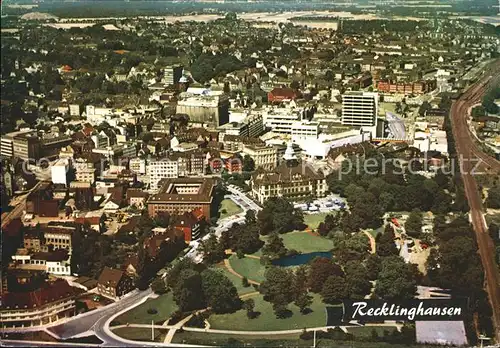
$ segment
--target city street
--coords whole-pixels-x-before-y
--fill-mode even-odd
[[[238,190],[236,186],[229,185],[227,188],[230,193],[224,197],[230,199],[244,211],[239,214],[219,220],[217,225],[212,232],[204,236],[201,240],[207,240],[213,232],[219,238],[222,233],[227,230],[235,223],[243,223],[245,219],[245,215],[248,210],[254,210],[257,214],[262,208],[253,201],[244,193]],[[184,257],[188,257],[198,262],[202,262],[202,256],[199,251],[200,241],[191,242],[192,248]]]

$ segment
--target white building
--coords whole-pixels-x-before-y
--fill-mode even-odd
[[[79,104],[70,104],[69,107],[69,112],[70,116],[80,116],[81,114],[81,108]]]
[[[273,132],[287,134],[291,134],[292,125],[301,119],[300,113],[291,109],[277,109],[272,109],[263,114],[266,127],[270,128]]]
[[[64,159],[59,159],[55,164],[51,166],[51,181],[55,184],[62,184],[67,185],[67,175],[70,165],[69,161],[70,160],[62,158]]]
[[[378,107],[378,94],[371,92],[358,92],[353,91],[345,93],[342,97],[342,125],[358,127],[375,127],[377,123]]]
[[[218,129],[226,134],[239,136],[250,137],[256,137],[262,134],[264,130],[263,117],[261,114],[249,114],[240,121],[233,121],[225,124],[219,127]]]
[[[179,163],[177,159],[163,158],[163,159],[151,161],[148,166],[149,169],[150,187],[151,190],[159,190],[158,184],[161,179],[168,178],[179,178]]]
[[[272,169],[278,164],[278,152],[276,147],[270,146],[246,145],[244,143],[242,153],[244,155],[249,155],[253,159],[255,164],[255,168],[259,168]]]
[[[141,175],[146,174],[146,160],[141,158],[133,158],[129,160],[129,170],[130,170],[135,173]]]
[[[292,124],[291,131],[292,141],[306,140],[313,139],[317,139],[319,134],[319,123],[311,121],[300,121]]]

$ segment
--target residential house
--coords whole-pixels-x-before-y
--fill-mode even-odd
[[[98,279],[98,286],[97,284],[98,293],[106,297],[113,299],[117,299],[134,289],[134,284],[133,279],[126,274],[123,270],[113,269],[106,266],[101,273]]]

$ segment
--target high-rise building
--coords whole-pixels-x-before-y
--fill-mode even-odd
[[[183,66],[166,66],[164,70],[164,75],[162,81],[164,83],[171,85],[177,84],[182,76],[183,72]]]
[[[378,110],[378,94],[370,92],[362,92],[353,91],[345,93],[342,97],[342,125],[358,127],[371,127],[376,126]]]

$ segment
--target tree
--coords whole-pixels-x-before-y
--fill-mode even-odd
[[[250,209],[251,210],[247,210],[245,216],[245,220],[246,224],[253,224],[257,222],[257,217],[256,219],[255,211]]]
[[[287,251],[282,239],[280,238],[278,234],[274,233],[273,234],[272,233],[264,246],[263,245],[262,252],[263,254],[271,259],[277,259],[282,257],[286,255]]]
[[[346,188],[348,200],[350,207],[350,213],[345,215],[342,220],[343,229],[349,232],[357,232],[361,229],[372,228],[379,228],[382,222],[383,211],[375,196],[371,193],[366,191],[362,187],[356,186],[354,190],[347,190],[351,187]]]
[[[395,236],[393,228],[391,224],[387,224],[383,233],[377,235],[376,239],[376,243],[377,253],[379,256],[384,257],[394,255],[398,255],[399,252],[395,244]]]
[[[245,154],[245,155],[243,158],[243,168],[242,168],[245,173],[253,173],[255,169],[255,163],[254,161],[249,155]]]
[[[306,292],[301,294],[295,299],[294,303],[299,309],[301,313],[305,313],[308,307],[313,303],[313,297]]]
[[[381,267],[381,258],[379,255],[375,254],[371,254],[367,257],[366,262],[366,264],[365,264],[368,276],[368,279],[372,280],[376,280],[380,271]]]
[[[167,292],[167,290],[165,282],[161,277],[158,277],[152,282],[151,287],[154,293],[159,294],[163,294]]]
[[[406,264],[403,259],[397,256],[389,256],[382,259],[381,270],[375,288],[375,294],[381,298],[386,299],[410,299],[414,297],[416,290],[415,271],[411,268],[415,265]]]
[[[221,261],[225,258],[225,249],[223,244],[219,242],[216,235],[212,234],[209,238],[201,242],[201,251],[203,254],[203,261],[208,264],[213,264],[217,263]]]
[[[243,303],[242,308],[246,310],[247,314],[247,317],[251,319],[255,317],[255,313],[254,310],[255,306],[255,302],[252,298],[245,300]]]
[[[332,275],[327,278],[323,285],[321,291],[321,295],[323,299],[323,302],[330,304],[335,304],[342,300],[347,298],[348,294],[347,291],[348,289],[346,280],[340,276]]]
[[[222,273],[216,270],[206,269],[201,274],[202,288],[207,304],[211,308],[214,313],[231,313],[241,308],[241,301],[238,295],[237,290],[231,280]]]
[[[359,261],[365,258],[370,248],[369,238],[363,233],[355,233],[357,234],[348,235],[336,234],[333,241],[334,246],[333,251],[335,255],[337,261],[342,265],[346,264],[349,261],[357,260]]]
[[[242,286],[245,287],[249,287],[250,285],[250,284],[247,277],[243,277],[242,280]]]
[[[262,210],[257,214],[260,229],[260,233],[265,235],[273,232],[284,233],[303,228],[303,214],[301,210],[294,208],[293,204],[284,198],[280,197],[272,197],[266,201]]]
[[[346,280],[349,297],[353,299],[362,299],[371,292],[371,284],[369,281],[369,276],[367,270],[363,264],[356,261],[349,261],[344,268],[346,275]]]
[[[500,207],[500,185],[490,188],[488,191],[488,196],[486,200],[486,205],[487,203],[488,208],[495,209],[499,209]]]
[[[202,288],[202,279],[199,273],[192,269],[186,269],[181,271],[178,278],[178,282],[174,285],[173,292],[173,296],[174,300],[178,306],[180,311],[185,312],[204,308],[206,307],[206,303],[203,292],[199,290]]]
[[[286,306],[294,300],[294,294],[293,287],[289,285],[293,283],[293,273],[288,269],[280,267],[269,267],[265,273],[265,279],[261,284],[259,288],[260,293],[263,295],[264,300],[273,304],[273,308],[277,316],[283,315],[286,310]]]
[[[339,276],[343,276],[343,272],[339,265],[334,264],[331,260],[327,258],[317,257],[311,263],[308,276],[308,284],[311,291],[317,293],[321,292],[323,285],[328,278],[333,275]]]
[[[405,230],[407,234],[408,235],[416,238],[420,236],[422,232],[423,221],[422,220],[422,214],[419,209],[414,209],[409,215],[409,216],[405,223]]]

